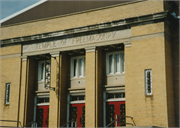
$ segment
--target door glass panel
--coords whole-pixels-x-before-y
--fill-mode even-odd
[[[125,114],[126,116],[125,111],[125,104],[120,104],[120,114],[121,116],[120,115],[121,119],[120,123],[121,121],[120,125],[122,126],[126,126],[125,122],[126,124],[126,121]]]
[[[105,125],[107,125],[113,121],[114,119],[114,114],[115,112],[114,105],[109,105],[108,103],[107,108],[107,118],[106,116],[107,120],[107,124]],[[113,122],[109,127],[114,127],[115,126]]]
[[[41,72],[41,80],[45,79],[44,78],[44,63],[42,63]]]
[[[83,106],[82,109],[82,127],[85,127],[85,106]]]
[[[78,60],[74,59],[74,76],[77,76],[77,61]]]
[[[83,59],[79,59],[79,76],[83,76]]]
[[[116,72],[120,72],[120,55],[118,54],[117,53],[115,57],[116,59],[116,63],[115,64],[116,68]]]
[[[124,54],[122,54],[122,72],[124,72]]]
[[[38,110],[37,108],[37,126],[39,127],[43,127],[43,112],[44,114],[43,108],[39,108]]]
[[[75,127],[76,123],[77,115],[77,107],[72,107],[71,114],[71,119],[73,119],[73,122],[71,123],[71,127]]]
[[[109,73],[112,73],[113,71],[113,55],[109,55]]]

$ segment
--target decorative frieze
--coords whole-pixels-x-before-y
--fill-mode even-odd
[[[90,44],[103,41],[108,41],[115,40],[123,38],[129,38],[131,35],[131,31],[130,29],[126,29],[126,30],[117,31],[113,31],[104,33],[94,34],[90,35],[82,36],[77,37],[58,40],[49,41],[40,43],[32,44],[27,44],[23,45],[23,53],[25,53],[29,52],[45,50],[61,48],[73,46],[83,45]]]

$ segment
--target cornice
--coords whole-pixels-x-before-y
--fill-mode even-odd
[[[153,14],[147,15],[143,15],[138,17],[134,17],[123,19],[118,20],[110,22],[102,23],[86,26],[79,27],[75,28],[58,31],[47,33],[45,33],[34,35],[22,37],[13,38],[9,39],[1,40],[1,46],[11,45],[20,44],[32,41],[38,41],[38,40],[54,38],[66,36],[72,35],[80,33],[100,30],[113,29],[118,27],[129,26],[129,27],[141,24],[150,23],[157,21],[159,21],[168,17],[168,13],[170,15],[167,10],[163,12],[161,12]]]

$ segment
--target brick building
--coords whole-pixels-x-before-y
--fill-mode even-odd
[[[179,6],[177,1],[152,1],[148,0],[144,1],[140,0],[126,1],[48,1],[44,0],[8,18],[1,22],[1,54],[0,68],[1,75],[0,126],[22,126],[57,127],[65,126],[74,127],[104,127],[108,125],[112,127],[117,126],[144,126],[175,127],[179,126],[179,19],[175,16],[179,15]]]

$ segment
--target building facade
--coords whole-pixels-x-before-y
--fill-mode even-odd
[[[0,126],[6,126],[69,127],[100,127],[140,126],[179,127],[179,19],[171,14],[179,15],[179,9],[177,2],[169,1],[140,1],[136,0],[134,1],[49,1],[45,1],[1,23],[1,59],[0,63],[1,71],[1,75]]]

